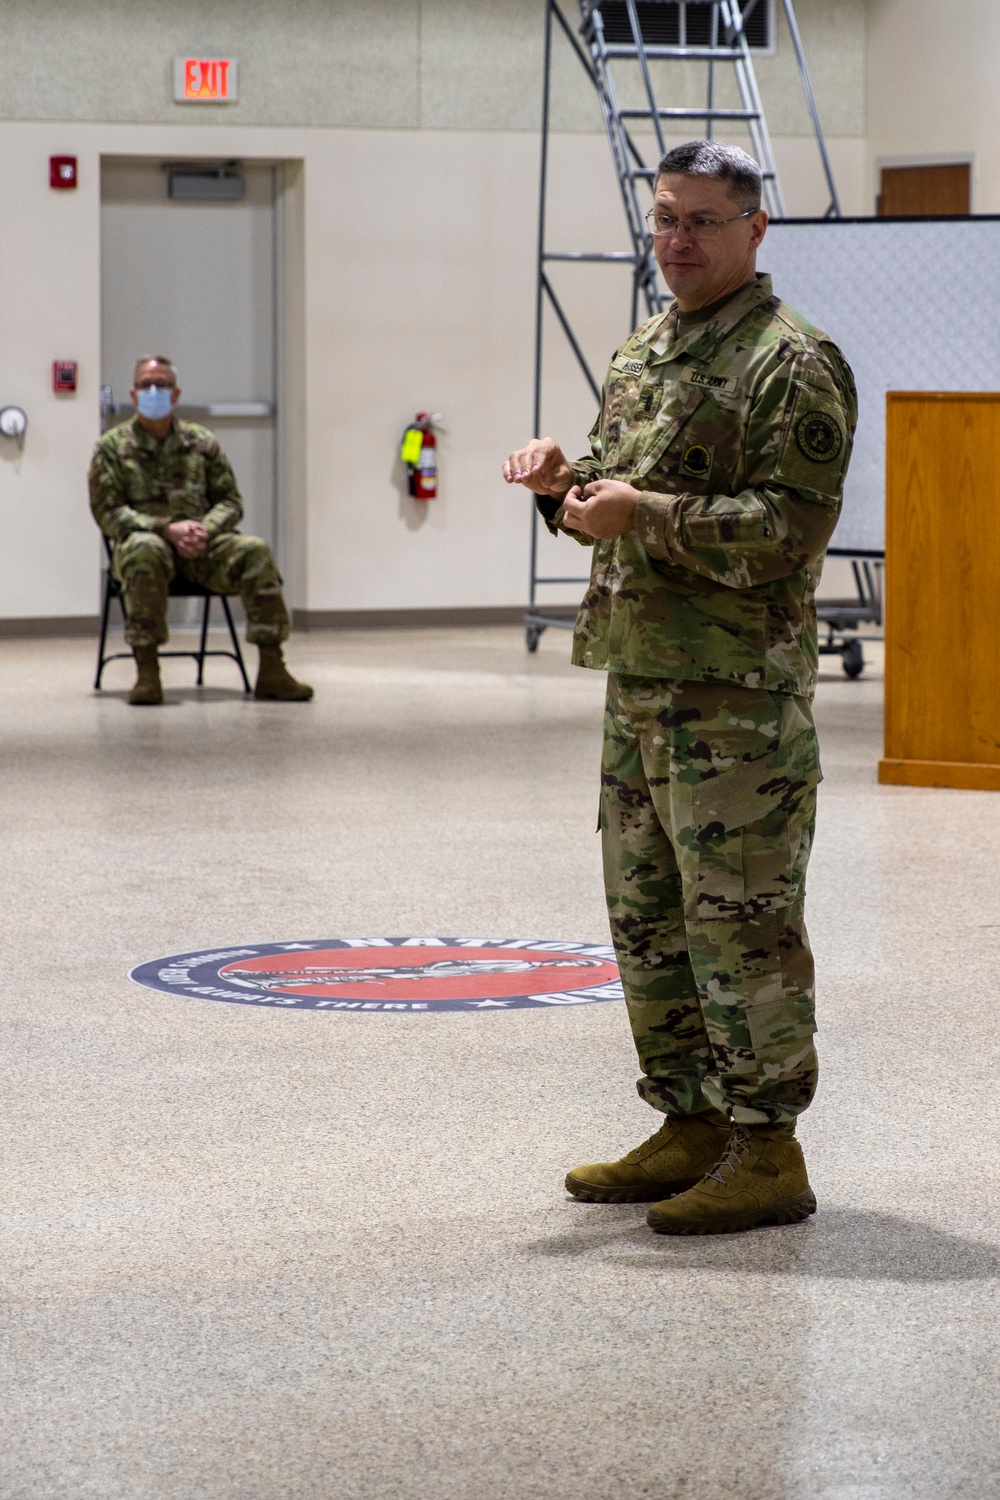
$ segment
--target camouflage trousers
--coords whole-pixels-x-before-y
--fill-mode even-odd
[[[637,1085],[641,1098],[669,1116],[720,1110],[738,1124],[789,1123],[811,1102],[816,1084],[813,963],[803,919],[805,873],[814,829],[816,788],[821,777],[812,711],[805,699],[723,684],[662,680],[609,674],[602,771],[601,820],[606,891],[612,934],[642,1073]]]
[[[114,547],[114,572],[122,586],[126,616],[126,640],[131,647],[165,644],[168,640],[167,611],[169,583],[177,574],[221,594],[240,595],[247,617],[247,640],[254,645],[278,645],[289,637],[289,622],[281,591],[282,580],[269,545],[259,538],[227,531],[210,540],[204,553],[195,559],[183,559],[166,540],[151,532],[132,532]]]

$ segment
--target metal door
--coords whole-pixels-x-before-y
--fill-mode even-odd
[[[106,158],[102,164],[102,385],[111,389],[115,421],[132,413],[128,393],[137,356],[164,353],[175,363],[182,392],[180,412],[214,430],[233,465],[246,508],[241,531],[266,538],[274,547],[278,540],[275,423],[276,374],[275,213],[277,167],[240,166],[246,194],[237,201],[209,201],[168,196],[170,173],[160,160]]]

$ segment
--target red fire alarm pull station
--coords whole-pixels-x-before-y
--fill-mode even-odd
[[[77,388],[77,362],[57,360],[53,362],[52,372],[53,391],[57,393],[75,392]]]
[[[51,189],[75,189],[77,185],[77,160],[75,156],[61,155],[63,156],[51,156],[49,160],[50,174],[49,180]]]

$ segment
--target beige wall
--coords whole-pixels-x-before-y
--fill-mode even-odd
[[[0,52],[0,118],[175,123],[194,108],[202,117],[235,124],[505,131],[536,129],[540,113],[543,0],[279,0],[178,0],[156,7],[138,0],[21,0],[1,6],[4,44]],[[864,134],[864,0],[798,0],[797,10],[821,111],[830,134],[854,137]],[[184,106],[171,102],[173,55],[201,51],[240,58],[241,100],[233,106]],[[773,131],[781,135],[809,133],[794,62],[782,19],[776,57],[760,59],[760,79]],[[589,85],[564,43],[558,50],[559,81],[553,122],[560,128],[588,130],[601,127]],[[562,0],[571,23],[579,15],[576,0]]]
[[[86,505],[84,474],[97,429],[100,317],[99,292],[99,203],[95,162],[84,159],[85,185],[82,191],[58,193],[48,190],[48,154],[68,150],[65,128],[0,126],[3,147],[0,159],[0,281],[4,302],[3,336],[0,340],[0,402],[24,406],[30,420],[22,453],[12,441],[0,437],[0,522],[3,528],[5,563],[0,590],[0,617],[90,615],[96,611],[97,543]],[[58,357],[80,361],[80,389],[77,395],[55,396],[51,391],[51,362]]]
[[[974,213],[1000,213],[1000,118],[997,111],[997,59],[1000,54],[1000,5],[990,0],[869,0],[867,212],[873,211],[879,165],[973,159],[972,186]]]
[[[287,219],[292,298],[287,403],[292,432],[288,448],[289,575],[295,605],[312,610],[508,605],[524,601],[528,561],[527,502],[507,490],[497,474],[501,455],[528,435],[530,420],[537,139],[529,133],[259,129],[254,127],[0,124],[0,270],[6,290],[5,336],[0,345],[0,399],[24,405],[31,423],[23,453],[0,439],[0,505],[8,554],[0,585],[0,618],[94,614],[99,553],[86,502],[85,468],[98,433],[99,337],[99,164],[101,155],[148,155],[165,159],[209,154],[297,162]],[[604,137],[565,134],[554,142],[552,245],[614,247],[622,242],[621,213]],[[598,370],[628,328],[627,294],[614,270],[564,272],[567,303],[576,310]],[[419,407],[443,411],[441,498],[426,507],[406,498],[396,456],[401,429]],[[581,447],[593,406],[560,338],[551,333],[546,423],[572,448]],[[790,199],[806,205],[815,191],[806,141],[778,141]],[[58,194],[47,186],[47,156],[63,151],[80,156],[78,191]],[[860,192],[862,143],[833,142],[847,195]],[[78,360],[81,384],[75,397],[50,394],[50,365],[56,357]]]
[[[290,162],[282,216],[286,273],[283,465],[286,569],[293,603],[313,611],[520,604],[527,594],[528,501],[507,491],[497,475],[501,456],[528,435],[530,423],[542,0],[281,0],[178,0],[157,9],[133,0],[21,0],[3,8],[5,44],[0,53],[0,265],[5,291],[0,400],[24,405],[31,425],[23,452],[0,438],[0,507],[7,551],[0,589],[0,618],[93,615],[97,606],[99,547],[86,504],[85,472],[98,429],[99,329],[99,166],[101,156],[233,157]],[[625,247],[617,190],[589,86],[565,47],[558,59],[551,243],[571,248]],[[800,0],[799,13],[846,212],[859,212],[865,197],[864,15],[861,0]],[[783,26],[775,59],[761,59],[761,79],[790,213],[821,213],[827,204]],[[598,371],[628,328],[627,290],[614,271],[573,269],[560,281]],[[170,99],[174,53],[199,50],[237,55],[241,66],[241,102],[233,106],[176,106]],[[440,499],[425,507],[407,499],[397,456],[401,429],[419,407],[443,411]],[[592,402],[559,334],[548,331],[545,425],[578,450],[592,418]],[[78,191],[56,194],[46,184],[51,153],[79,156]],[[80,387],[76,396],[52,396],[49,369],[55,357],[79,361]],[[576,550],[560,547],[554,567],[577,567]]]

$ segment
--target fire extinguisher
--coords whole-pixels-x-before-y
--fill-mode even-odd
[[[430,500],[437,496],[437,439],[434,427],[441,419],[441,413],[418,412],[414,421],[407,429],[404,435],[401,456],[408,472],[409,495],[418,500]]]

